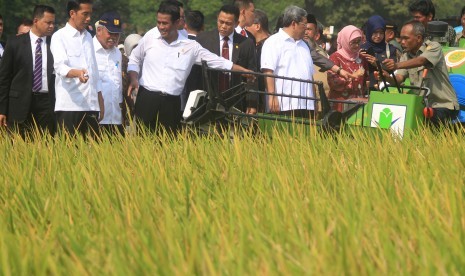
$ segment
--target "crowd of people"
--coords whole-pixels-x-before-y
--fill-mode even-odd
[[[435,18],[435,9],[431,0],[414,0],[408,8],[413,20],[404,24],[399,32],[396,25],[378,15],[370,16],[362,27],[348,25],[341,29],[332,48],[322,31],[323,27],[314,15],[299,7],[291,5],[284,10],[277,23],[274,33],[270,32],[268,17],[264,11],[256,8],[253,0],[234,0],[232,4],[222,6],[217,15],[217,27],[210,31],[204,31],[204,17],[201,11],[185,10],[181,2],[174,0],[163,0],[157,11],[156,26],[143,35],[131,34],[126,37],[122,47],[118,47],[122,31],[122,20],[116,11],[105,12],[95,24],[91,26],[92,0],[69,0],[67,6],[68,21],[65,26],[55,32],[55,9],[49,6],[36,4],[31,20],[23,20],[17,29],[17,36],[0,45],[0,125],[11,131],[19,131],[23,137],[35,129],[52,133],[62,129],[71,134],[85,134],[98,135],[103,131],[124,135],[126,119],[133,115],[143,125],[156,132],[161,129],[176,133],[181,127],[182,112],[190,92],[199,89],[205,89],[200,64],[205,61],[209,67],[224,70],[211,73],[211,89],[219,93],[229,93],[233,87],[245,82],[257,90],[268,92],[267,96],[250,93],[235,106],[247,115],[263,112],[314,119],[319,108],[314,100],[316,87],[310,83],[270,77],[274,75],[297,79],[322,81],[329,92],[329,99],[342,100],[367,97],[369,90],[379,89],[379,79],[401,83],[408,77],[412,85],[425,85],[432,89],[428,102],[434,110],[431,122],[437,124],[448,122],[457,116],[459,109],[457,98],[449,80],[440,44],[429,40],[426,30],[427,23]],[[452,28],[447,37],[451,46],[465,46],[464,33],[456,35]],[[336,101],[331,108],[343,112],[346,106]],[[249,72],[263,72],[263,76],[257,78]],[[3,19],[0,15],[0,39],[3,28]],[[465,7],[461,15],[465,25]],[[88,30],[95,29],[94,37]],[[243,72],[237,75],[229,70]]]

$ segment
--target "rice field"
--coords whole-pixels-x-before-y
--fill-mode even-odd
[[[435,133],[425,129],[401,141],[392,138],[390,134],[372,135],[360,131],[332,136],[319,135],[312,131],[308,134],[274,133],[272,138],[247,136],[233,139],[182,135],[176,139],[146,134],[112,138],[105,137],[99,142],[63,136],[38,138],[30,142],[2,134],[0,141],[1,166],[0,205],[0,275],[194,275],[342,275],[427,275],[448,274],[457,275],[465,273],[465,146],[464,131]]]

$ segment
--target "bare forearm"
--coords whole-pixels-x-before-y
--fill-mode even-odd
[[[134,71],[129,71],[128,73],[130,81],[131,82],[135,80],[137,81],[138,79],[138,73]]]
[[[426,65],[428,61],[425,57],[420,56],[418,57],[408,60],[396,63],[395,66],[395,70],[400,69],[407,69],[420,67]]]

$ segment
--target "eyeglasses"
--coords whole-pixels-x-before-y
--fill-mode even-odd
[[[360,45],[361,43],[361,39],[355,39],[357,40],[353,40],[349,42],[349,45],[352,46]]]

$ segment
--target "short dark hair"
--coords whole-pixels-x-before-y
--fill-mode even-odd
[[[220,9],[218,13],[223,12],[227,14],[233,14],[236,22],[239,20],[240,11],[238,7],[237,6],[226,4],[228,5],[223,5]]]
[[[424,38],[425,38],[426,32],[425,26],[420,22],[418,21],[413,20],[406,22],[404,25],[404,27],[408,25],[412,25],[412,32],[416,35],[420,35]]]
[[[460,17],[461,16],[462,17],[465,13],[465,6],[464,6],[461,11]],[[459,20],[460,22],[460,19]]]
[[[70,13],[72,10],[76,12],[79,11],[81,3],[82,4],[91,4],[94,2],[91,0],[69,0],[67,4],[67,9],[66,9],[68,17],[70,17]]]
[[[23,18],[20,23],[17,27],[17,33],[19,30],[20,26],[22,26],[22,25],[31,27],[33,25],[33,21],[32,20],[27,18]]]
[[[0,15],[0,20],[3,20],[3,18],[1,14]]]
[[[185,22],[189,29],[199,32],[202,31],[202,30],[204,26],[204,16],[202,12],[198,10],[192,10],[185,13]]]
[[[275,29],[274,28],[274,33],[280,32],[279,31],[279,29],[283,27],[284,27],[283,24],[284,14],[280,14],[277,19]]]
[[[179,1],[171,0],[167,0],[162,2],[161,2],[159,7],[157,13],[166,14],[171,16],[171,22],[174,22],[180,19],[180,10],[181,6],[177,3],[181,3]]]
[[[265,12],[261,10],[257,9],[255,9],[254,14],[254,23],[259,24],[260,24],[260,26],[265,32],[269,33],[269,21],[267,16]]]
[[[432,15],[432,18],[435,18],[435,9],[434,5],[431,0],[416,0],[410,3],[408,8],[410,13],[417,12],[421,13],[422,15],[427,16],[430,14]]]
[[[45,12],[53,14],[55,14],[55,12],[54,8],[46,5],[36,5],[34,8],[32,16],[32,19],[38,18],[39,19],[43,18]]]
[[[233,0],[233,5],[235,5],[239,10],[243,8],[247,8],[252,4],[254,3],[253,0]]]

